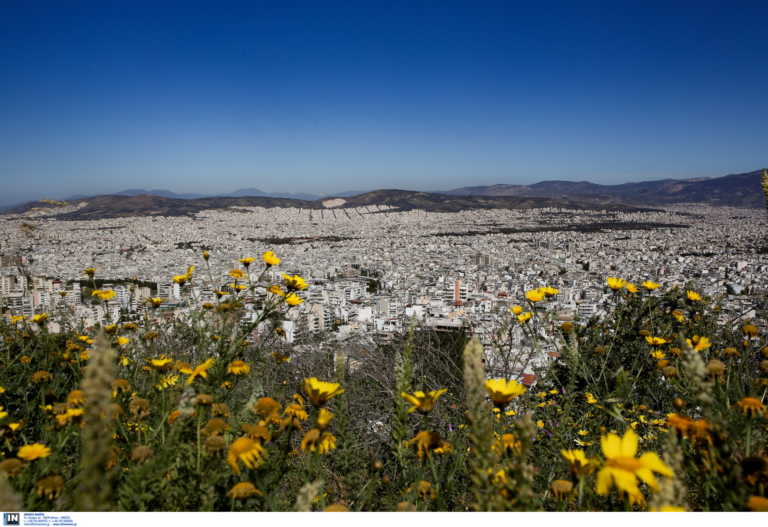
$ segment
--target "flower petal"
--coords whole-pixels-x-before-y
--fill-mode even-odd
[[[601,437],[601,445],[603,453],[606,458],[614,458],[621,457],[622,453],[621,444],[621,439],[615,434],[610,433],[607,435]]]
[[[638,437],[636,433],[631,429],[633,428],[628,428],[623,437],[621,443],[621,457],[633,457],[637,454],[638,441]]]
[[[639,459],[644,467],[652,471],[668,477],[674,477],[674,474],[671,468],[662,461],[656,453],[652,452],[645,452]]]

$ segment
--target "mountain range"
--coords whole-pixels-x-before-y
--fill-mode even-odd
[[[75,211],[63,210],[57,217],[64,219],[94,219],[143,215],[168,216],[190,215],[207,209],[254,207],[283,207],[321,210],[341,208],[368,207],[370,212],[377,212],[382,207],[398,210],[422,210],[445,212],[473,209],[556,207],[570,209],[634,210],[677,203],[705,203],[718,206],[761,207],[765,204],[761,186],[762,170],[747,173],[726,175],[722,177],[678,180],[671,179],[614,185],[601,185],[589,182],[546,181],[530,185],[510,185],[506,184],[466,187],[440,192],[425,192],[390,189],[383,189],[359,193],[352,192],[340,193],[332,197],[323,197],[307,194],[266,193],[254,188],[242,189],[222,196],[208,196],[196,194],[177,194],[168,190],[128,189],[115,194],[89,197],[74,196],[67,200],[68,204],[85,203]],[[35,208],[59,207],[61,202],[35,201],[7,209],[5,213],[20,214]]]

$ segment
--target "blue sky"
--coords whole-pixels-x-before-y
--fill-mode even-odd
[[[467,2],[243,2],[13,2],[0,2],[0,204],[36,197],[102,193],[130,188],[164,188],[179,192],[224,193],[240,188],[319,193],[372,188],[447,189],[476,184],[529,183],[549,179],[586,180],[604,184],[653,179],[716,176],[768,167],[768,39],[765,32],[768,4],[731,2],[546,2]]]

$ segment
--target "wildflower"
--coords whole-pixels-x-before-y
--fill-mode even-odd
[[[20,362],[24,364],[30,364],[32,359],[28,356],[26,355],[22,355],[19,359]]]
[[[30,380],[34,383],[39,383],[52,380],[53,376],[50,372],[44,370],[40,370],[33,373]]]
[[[419,496],[422,500],[429,501],[436,499],[438,494],[430,482],[424,480],[420,480],[416,486],[416,490]]]
[[[515,398],[525,393],[527,390],[523,385],[514,380],[506,380],[502,378],[486,380],[485,387],[495,406],[502,410]]]
[[[245,423],[241,424],[241,428],[249,438],[260,441],[263,443],[267,442],[271,440],[271,434],[269,430],[266,425],[260,424],[253,424]]]
[[[742,411],[746,415],[753,417],[764,415],[766,412],[766,407],[759,399],[752,397],[747,397],[740,399],[736,404]]]
[[[660,287],[662,285],[649,280],[645,281],[640,285],[646,289],[650,291],[652,291]]]
[[[229,426],[226,421],[220,418],[211,418],[201,430],[204,436],[219,435],[228,430]]]
[[[442,439],[438,433],[429,431],[419,431],[414,438],[405,442],[406,445],[414,445],[417,450],[417,454],[420,460],[425,456],[429,457],[432,452],[439,454],[444,454],[449,452],[453,449],[450,444]]]
[[[223,436],[219,435],[210,435],[205,439],[204,443],[204,447],[207,453],[212,454],[224,450],[226,447],[226,441]]]
[[[236,375],[245,375],[251,372],[251,368],[249,364],[241,360],[235,360],[230,363],[227,368],[227,372]]]
[[[56,499],[60,494],[64,487],[65,482],[62,476],[58,475],[53,475],[40,479],[35,486],[36,492],[39,496],[43,496],[50,500]]]
[[[130,340],[129,338],[120,336],[120,337],[117,338],[117,344],[120,346],[124,346],[130,342]]]
[[[171,368],[174,361],[166,356],[162,356],[155,359],[149,359],[148,362],[150,363],[151,367],[159,371],[164,371]]]
[[[92,280],[94,276],[97,269],[93,267],[88,268],[84,269],[83,273],[90,277]]]
[[[31,321],[40,325],[44,323],[47,320],[48,316],[46,313],[41,313],[35,315],[31,317]]]
[[[615,291],[616,291],[625,287],[627,283],[627,281],[623,279],[614,277],[607,277],[607,283],[608,287]]]
[[[572,322],[567,321],[560,325],[561,330],[565,333],[569,333],[573,331],[574,325]]]
[[[285,354],[285,355],[276,351],[271,353],[272,357],[279,363],[286,363],[291,361],[291,357],[289,355]]]
[[[263,397],[258,399],[251,409],[264,420],[276,423],[280,422],[279,413],[280,415],[281,404],[271,397]]]
[[[187,384],[191,384],[198,377],[206,379],[208,378],[207,370],[211,368],[214,364],[214,360],[215,359],[211,358],[194,368],[194,370],[189,369],[179,370],[183,373],[189,375],[186,382]]]
[[[707,366],[707,372],[711,375],[715,377],[722,377],[726,369],[726,365],[723,362],[716,359],[712,359],[708,362]]]
[[[105,333],[110,334],[114,334],[117,330],[117,324],[111,324],[103,327]]]
[[[212,404],[213,402],[213,398],[210,394],[206,394],[203,393],[199,394],[195,397],[195,404],[198,405],[203,405],[207,406]]]
[[[51,452],[50,448],[40,443],[35,443],[30,445],[25,445],[20,448],[18,452],[18,457],[27,461],[31,461],[50,456]]]
[[[248,437],[240,437],[231,444],[228,452],[227,461],[234,473],[239,475],[240,471],[239,463],[241,462],[248,468],[254,469],[260,466],[264,461],[267,455],[267,452],[260,442],[254,440]]]
[[[230,270],[227,274],[236,280],[240,280],[245,278],[246,276],[245,272],[239,269],[232,269],[234,270]]]
[[[288,405],[285,409],[284,414],[291,423],[288,423],[288,421],[284,421],[281,423],[282,425],[293,424],[297,424],[300,422],[306,421],[309,417],[308,414],[301,403],[295,402]]]
[[[588,392],[589,393],[585,393],[585,397],[587,404],[596,404],[598,401],[594,396],[593,394]]]
[[[516,317],[519,323],[523,324],[525,323],[532,318],[533,314],[530,312],[524,312]]]
[[[232,487],[228,492],[227,495],[234,499],[246,499],[255,495],[263,495],[263,493],[257,489],[252,483],[248,482],[239,482]]]
[[[300,448],[304,451],[316,452],[319,454],[325,454],[336,448],[336,439],[334,435],[327,431],[321,432],[321,429],[313,428],[307,432],[301,442]]]
[[[246,257],[241,259],[240,258],[239,262],[244,265],[247,269],[250,265],[252,263],[256,260],[252,257]]]
[[[189,276],[185,274],[183,275],[176,275],[172,278],[173,282],[178,284],[182,286],[189,280]]]
[[[84,391],[77,389],[79,390],[73,390],[68,394],[67,399],[67,404],[72,407],[77,406],[83,405],[85,402]]]
[[[287,274],[281,274],[285,285],[289,291],[304,290],[308,288],[308,284],[306,282],[301,276],[297,275],[292,276]]]
[[[607,495],[611,487],[615,484],[619,490],[626,493],[632,503],[638,503],[644,501],[643,496],[637,486],[636,477],[645,483],[652,489],[656,491],[658,487],[654,472],[670,477],[674,477],[672,470],[653,452],[646,452],[638,458],[633,457],[637,454],[638,436],[629,428],[622,438],[612,433],[601,437],[601,447],[606,459],[605,464],[598,474],[596,492],[600,495]]]
[[[24,316],[22,315],[17,315],[15,316],[11,316],[10,319],[10,323],[15,325],[16,324],[24,320]]]
[[[660,366],[661,367],[665,367],[668,363],[668,361],[664,361],[662,360],[666,358],[666,354],[662,351],[658,350],[653,350],[655,351],[651,352],[651,357],[662,362],[666,362],[665,364]]]
[[[693,350],[698,352],[706,349],[711,346],[711,340],[707,337],[695,335],[692,339],[686,339],[686,341],[693,349]]]
[[[522,313],[524,308],[518,305],[516,305],[512,307],[511,306],[510,310],[514,315],[518,315]]]
[[[16,432],[22,425],[22,423],[18,422],[13,422],[8,424],[9,429],[13,432]]]
[[[129,405],[129,409],[131,414],[134,418],[139,420],[149,416],[150,413],[149,400],[144,398],[139,397],[134,393],[131,398]]]
[[[341,388],[341,384],[321,381],[314,377],[304,379],[304,391],[309,398],[311,403],[316,407],[322,407],[327,401],[336,396],[342,394],[345,390]]]
[[[751,510],[757,512],[768,512],[768,498],[752,495],[747,501],[747,507]]]
[[[179,375],[173,374],[168,374],[160,379],[155,386],[156,389],[160,391],[170,388],[178,384],[179,379]]]
[[[686,296],[688,300],[693,301],[701,301],[702,299],[701,295],[698,293],[694,291],[690,290],[686,291]]]
[[[535,289],[526,292],[525,295],[526,299],[533,303],[541,301],[545,298],[545,294],[539,289]]]
[[[551,482],[550,488],[553,494],[558,498],[562,498],[566,496],[572,492],[573,488],[573,482],[566,480],[558,479]]]
[[[536,423],[537,427],[540,428],[544,428],[545,426],[545,424],[543,420],[537,420]]]
[[[629,282],[625,285],[625,289],[630,293],[637,294],[639,291],[638,287],[634,284]]]
[[[97,289],[92,291],[92,295],[97,297],[103,301],[107,301],[112,299],[116,297],[116,292],[113,290],[101,290]]]
[[[273,251],[267,251],[262,254],[262,259],[265,263],[268,268],[275,265],[280,265],[281,259],[277,257]]]
[[[157,308],[164,302],[164,299],[157,297],[154,297],[147,299],[147,301],[152,307]]]
[[[417,391],[412,395],[403,392],[399,395],[414,406],[408,409],[408,413],[411,413],[417,410],[422,414],[426,414],[432,411],[439,397],[448,391],[444,388],[426,393],[422,391]]]
[[[299,305],[303,303],[303,299],[294,293],[290,293],[285,296],[285,300],[287,304],[291,306],[295,306]]]
[[[754,337],[758,335],[759,331],[758,327],[752,324],[744,324],[746,325],[742,326],[742,331],[746,336],[750,337]]]
[[[10,476],[15,476],[19,474],[23,469],[25,465],[22,461],[16,458],[8,458],[0,462],[0,473],[4,473]]]
[[[648,344],[654,346],[660,346],[667,343],[669,341],[665,339],[660,337],[646,336],[645,339]]]
[[[202,252],[202,256],[205,261],[208,261],[210,257],[210,255],[209,251],[205,250]]]

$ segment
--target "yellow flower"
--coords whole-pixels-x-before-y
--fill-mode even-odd
[[[159,380],[159,382],[155,386],[155,388],[161,391],[174,386],[178,383],[179,379],[179,375],[172,374],[168,374]]]
[[[413,395],[403,392],[399,395],[414,406],[408,409],[408,413],[411,413],[417,410],[421,413],[426,414],[432,411],[439,397],[448,391],[444,388],[426,393],[422,391],[416,391]]]
[[[129,343],[130,339],[129,338],[120,336],[120,337],[117,338],[117,343],[119,346],[123,346]]]
[[[335,416],[334,414],[325,408],[321,408],[318,413],[316,420],[316,424],[317,428],[321,430],[325,430],[330,422]]]
[[[281,404],[271,397],[262,397],[255,402],[251,409],[265,421],[279,423],[280,421],[279,415],[281,408]]]
[[[47,499],[52,500],[56,499],[60,494],[64,487],[65,482],[62,476],[58,475],[53,475],[41,479],[35,485],[37,496],[45,496]]]
[[[643,496],[637,486],[637,478],[644,482],[653,490],[657,490],[658,485],[653,472],[669,477],[674,477],[673,471],[653,452],[647,452],[636,458],[638,442],[638,436],[629,428],[622,438],[612,433],[601,437],[601,447],[606,460],[605,464],[598,474],[597,479],[596,492],[600,495],[607,495],[611,487],[615,484],[618,489],[626,493],[632,503],[640,503],[644,501]]]
[[[241,462],[248,468],[254,469],[260,466],[264,461],[267,456],[267,452],[260,442],[247,437],[240,437],[233,442],[228,450],[227,462],[235,474],[239,474],[240,470],[239,463]]]
[[[64,426],[76,418],[80,417],[84,414],[84,410],[81,408],[70,408],[65,411],[65,413],[56,415],[56,421],[59,426]]]
[[[666,358],[666,354],[662,351],[658,350],[654,350],[656,351],[651,352],[651,357],[657,360],[662,360]]]
[[[523,312],[524,308],[518,305],[516,305],[511,308],[510,309],[511,312],[516,315],[520,315]]]
[[[280,286],[276,285],[273,285],[267,290],[271,293],[275,295],[284,297],[286,294]]]
[[[50,456],[51,452],[50,448],[40,443],[34,443],[34,444],[22,446],[19,450],[17,456],[22,459],[30,461]]]
[[[694,291],[688,290],[686,293],[688,300],[693,301],[701,301],[702,299],[701,295],[698,293]]]
[[[22,315],[17,315],[15,316],[11,316],[10,319],[10,323],[12,324],[16,324],[24,320],[24,316]]]
[[[5,411],[3,406],[0,406],[0,419],[3,419],[9,415],[8,412]]]
[[[683,312],[679,310],[672,310],[671,315],[680,323],[686,322],[685,321],[685,316]]]
[[[607,277],[607,283],[608,287],[615,291],[621,289],[625,287],[627,283],[627,281],[623,279],[614,277]]]
[[[638,287],[634,284],[632,283],[628,283],[625,285],[625,289],[629,292],[635,294],[633,293],[638,293],[639,291]]]
[[[188,369],[187,368],[180,370],[181,372],[189,375],[186,382],[187,384],[191,384],[197,377],[201,377],[207,380],[207,370],[211,368],[214,364],[214,360],[215,359],[211,358],[194,368],[194,370]]]
[[[526,312],[521,314],[516,317],[519,323],[523,324],[527,322],[531,319],[533,315],[532,312]]]
[[[270,251],[267,251],[262,254],[262,259],[268,267],[280,264],[281,259],[276,256],[274,252]]]
[[[660,337],[646,336],[645,335],[645,339],[648,344],[654,346],[659,346],[667,343],[668,341],[665,339]]]
[[[311,403],[316,407],[322,407],[327,401],[336,396],[342,394],[345,390],[341,388],[341,384],[321,381],[314,377],[304,379],[304,391],[309,398]]]
[[[325,454],[336,448],[336,439],[334,435],[327,431],[323,432],[317,428],[313,428],[307,432],[301,442],[300,448],[304,451],[316,452],[320,454]]]
[[[247,269],[255,260],[255,258],[251,257],[247,257],[239,260],[239,262],[245,266]]]
[[[84,391],[77,389],[71,391],[67,396],[67,404],[72,407],[77,406],[83,405],[85,402]]]
[[[308,284],[306,282],[301,276],[297,275],[292,276],[287,274],[281,274],[285,285],[289,291],[304,290],[308,288]]]
[[[112,299],[116,297],[116,292],[113,290],[101,290],[97,289],[92,291],[92,295],[97,297],[103,301],[107,301]]]
[[[31,321],[38,324],[42,324],[43,323],[47,320],[48,316],[46,313],[40,313],[42,314],[37,314],[32,317]]]
[[[485,387],[495,406],[502,410],[508,404],[515,398],[525,393],[527,390],[523,385],[514,380],[506,380],[502,378],[486,380]]]
[[[545,294],[539,289],[535,289],[526,292],[525,295],[526,299],[533,303],[541,301],[545,298]]]
[[[405,442],[406,446],[413,445],[417,448],[417,454],[420,459],[430,456],[432,452],[439,454],[444,454],[452,451],[452,446],[447,442],[441,439],[440,435],[438,433],[429,431],[419,431],[414,438]]]
[[[294,293],[290,293],[285,296],[285,301],[288,305],[292,306],[296,306],[301,304],[302,302],[303,304],[303,299],[296,294]]]
[[[241,360],[235,360],[228,365],[227,372],[236,375],[244,375],[250,373],[251,369],[249,364]]]
[[[753,511],[758,512],[768,512],[768,498],[753,495],[748,499],[747,504],[748,508]]]
[[[172,366],[173,360],[165,356],[160,357],[155,359],[149,359],[149,362],[152,367],[158,370],[163,370],[168,369]]]
[[[691,339],[686,339],[686,341],[693,349],[693,350],[698,352],[706,349],[711,346],[711,342],[708,337],[699,336],[695,336]]]
[[[90,277],[91,278],[93,278],[97,269],[93,267],[88,268],[84,269],[83,273]]]
[[[670,505],[663,505],[663,506],[655,508],[650,509],[651,512],[686,512],[686,509],[683,507],[674,506]]]
[[[189,279],[188,275],[184,274],[185,275],[177,275],[172,278],[173,282],[183,286],[188,280]]]
[[[233,278],[237,280],[242,279],[244,279],[246,276],[245,272],[239,269],[233,269],[228,272],[228,275]]]
[[[587,403],[590,404],[594,404],[598,402],[598,401],[594,396],[593,394],[588,392],[589,393],[585,393],[585,398]]]
[[[543,287],[539,288],[539,291],[543,293],[546,297],[553,296],[559,294],[560,292],[557,288],[546,286],[547,287]]]
[[[22,425],[23,424],[19,422],[15,422],[13,423],[9,423],[8,425],[9,429],[13,432],[17,431]]]
[[[208,261],[210,257],[210,255],[209,251],[205,250],[202,252],[202,256],[205,261]]]
[[[147,300],[147,302],[153,306],[155,308],[160,306],[164,301],[164,299],[157,297],[152,297]]]
[[[752,397],[745,397],[736,403],[745,415],[748,415],[754,417],[766,414],[766,407],[759,399]]]
[[[645,281],[640,285],[646,289],[650,291],[654,290],[660,287],[662,285],[661,284],[653,282],[654,281]]]
[[[239,482],[232,487],[228,492],[227,495],[234,499],[246,499],[252,496],[257,495],[262,495],[263,493],[257,489],[252,483],[248,482]]]

